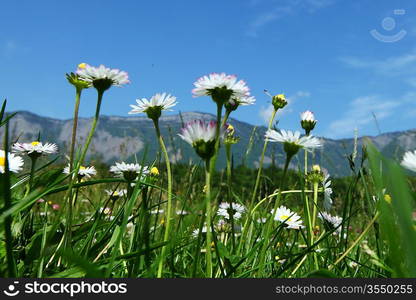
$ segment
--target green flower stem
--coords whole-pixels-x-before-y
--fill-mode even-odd
[[[29,191],[32,191],[33,185],[33,180],[34,178],[37,159],[39,157],[35,156],[32,156],[31,159],[31,166],[29,182]]]
[[[206,160],[205,176],[206,180],[205,184],[206,200],[205,198],[206,210],[206,228],[207,226],[206,235],[206,277],[211,278],[213,273],[212,260],[211,247],[211,243],[212,239],[211,232],[211,177],[210,168],[212,164],[210,163],[210,159]]]
[[[263,277],[264,277],[265,262],[266,254],[269,244],[269,240],[274,219],[277,213],[277,209],[281,198],[283,186],[285,185],[286,177],[289,164],[293,155],[287,155],[280,186],[278,194],[275,202],[273,214],[268,220],[266,225],[266,229],[264,237],[263,243],[260,254],[259,263],[259,275]]]
[[[76,141],[76,137],[78,120],[80,101],[82,89],[80,88],[76,88],[75,106],[74,110],[73,125],[71,142],[70,155],[70,173],[71,173],[73,169],[74,157]]]
[[[308,153],[306,149],[304,149],[304,174],[307,175],[308,171]]]
[[[158,120],[154,118],[154,124],[161,149],[164,155],[167,170],[168,182],[168,195],[166,220],[165,224],[166,224],[164,235],[164,242],[167,242],[169,239],[171,219],[172,209],[172,175],[170,162],[167,150],[165,144],[161,135]],[[159,263],[157,277],[161,279],[163,272],[163,266],[166,254],[167,244],[162,247],[161,257]]]
[[[214,174],[215,170],[216,162],[217,161],[220,144],[220,132],[221,128],[222,108],[223,108],[222,104],[217,104],[217,117],[216,130],[216,134],[215,151],[213,156],[210,160],[210,173],[211,175]],[[226,120],[226,118],[223,119]]]
[[[253,193],[252,195],[251,204],[253,204],[257,195],[257,191],[259,187],[262,170],[264,162],[265,153],[267,148],[268,141],[266,140],[265,140],[261,156],[260,160],[259,167],[257,175]],[[268,125],[268,130],[270,130],[273,124],[273,122],[277,112],[278,111],[274,109]]]
[[[318,182],[315,181],[313,184],[313,192],[314,190],[313,197],[313,206],[314,204],[313,210],[312,219],[311,230],[312,228],[311,235],[311,246],[314,242],[314,231],[316,219],[317,212],[318,190]],[[314,257],[315,265],[316,269],[320,269],[319,268],[316,251],[315,253],[314,251]]]
[[[45,216],[43,219],[44,223],[43,225],[42,236],[40,253],[41,259],[39,265],[37,277],[40,278],[42,278],[43,274],[43,269],[45,257],[45,252],[44,254],[46,244],[47,230],[47,219],[46,215],[48,206],[47,202],[45,200],[44,206],[44,210]]]
[[[230,206],[230,208],[231,212],[233,212],[233,208],[232,203],[233,203],[232,198],[232,183],[231,156],[231,144],[226,144],[226,165],[227,185],[228,199]],[[234,213],[232,213],[230,213],[231,234],[231,239],[233,250],[235,249],[235,240],[234,217]]]
[[[74,184],[78,177],[78,173],[80,168],[84,161],[89,147],[91,143],[99,118],[102,100],[103,95],[104,91],[97,90],[98,93],[97,98],[97,102],[95,115],[92,124],[90,131],[85,144],[80,158],[77,164],[74,169],[73,175],[69,178],[71,178],[69,185],[68,190],[65,197],[68,200],[64,203],[68,203],[69,207],[68,206],[67,221],[67,226],[65,226],[64,239],[65,240],[64,247],[67,247],[69,242],[71,241],[72,227],[73,206],[72,193],[72,189]]]

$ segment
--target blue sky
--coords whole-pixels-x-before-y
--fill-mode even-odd
[[[71,118],[73,109],[74,90],[65,80],[65,73],[73,71],[80,62],[123,69],[130,74],[131,84],[122,88],[112,88],[105,94],[102,114],[126,116],[136,97],[149,97],[155,93],[165,91],[177,96],[179,103],[175,110],[214,112],[214,106],[208,98],[191,98],[192,83],[200,76],[212,72],[227,72],[246,80],[257,101],[255,106],[239,108],[232,117],[257,125],[264,125],[269,113],[270,100],[262,91],[267,88],[272,94],[285,93],[291,102],[279,117],[279,127],[295,130],[299,128],[299,113],[307,109],[312,110],[319,121],[315,134],[334,138],[351,137],[356,127],[361,135],[371,135],[379,133],[372,114],[377,116],[381,132],[415,128],[416,102],[416,2],[411,0],[238,0],[114,1],[110,0],[82,1],[41,1],[9,1],[2,3],[0,14],[0,97],[9,99],[9,110],[28,110],[41,115],[59,118]],[[81,116],[93,116],[95,104],[95,91],[91,89],[84,93],[81,106]],[[375,38],[370,30],[378,30]]]

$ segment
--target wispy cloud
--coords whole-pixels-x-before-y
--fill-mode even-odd
[[[247,35],[251,37],[257,37],[259,30],[267,25],[287,16],[292,15],[298,12],[303,11],[311,14],[319,10],[332,4],[337,0],[278,0],[272,1],[252,0],[249,5],[254,8],[256,7],[262,6],[262,11],[255,15],[252,20],[248,25],[246,32]],[[267,7],[264,9],[265,3],[267,3]]]
[[[379,60],[365,59],[354,57],[344,57],[339,59],[348,66],[353,68],[364,69],[368,69],[373,71],[378,74],[383,75],[394,76],[407,74],[410,72],[416,73],[416,51],[411,52],[397,56],[386,58],[388,59]]]
[[[293,106],[296,101],[302,98],[309,97],[311,96],[310,92],[306,91],[297,91],[296,93],[287,97],[287,101],[288,103],[284,109],[278,111],[277,116],[279,118],[285,114],[293,112]],[[259,111],[259,115],[265,124],[268,124],[272,114],[274,108],[273,108],[272,104],[270,104],[266,106],[261,106]]]
[[[15,41],[9,40],[10,41],[5,41],[2,46],[2,50],[4,58],[5,57],[9,57],[14,54],[17,48],[17,45]]]
[[[352,135],[355,128],[361,129],[372,122],[375,122],[374,115],[380,121],[392,116],[397,112],[399,107],[407,103],[416,99],[416,93],[408,93],[401,97],[393,100],[384,98],[376,95],[359,97],[355,99],[350,103],[348,108],[339,120],[331,122],[325,135],[326,136],[333,138],[343,137]]]

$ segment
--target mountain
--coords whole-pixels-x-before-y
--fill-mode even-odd
[[[135,155],[140,162],[144,154],[148,161],[152,161],[156,156],[159,148],[152,121],[144,116],[137,117],[101,116],[90,150],[89,155],[108,163],[124,160],[135,160]],[[71,139],[72,127],[72,120],[63,120],[40,116],[26,111],[19,111],[10,123],[10,138],[14,141],[28,142],[37,139],[40,132],[42,142],[53,142],[59,145],[61,154],[66,154]],[[216,117],[211,114],[196,112],[187,112],[179,115],[169,115],[160,117],[160,127],[166,143],[172,161],[187,163],[191,159],[195,162],[199,160],[190,146],[181,140],[178,136],[183,123],[195,119],[212,120]],[[266,129],[265,127],[257,127],[241,121],[231,119],[229,123],[235,127],[236,135],[240,137],[240,142],[233,146],[233,158],[235,166],[244,163],[247,167],[257,167],[263,146],[263,139]],[[353,152],[354,146],[354,139],[343,139],[337,140],[322,138],[324,142],[324,147],[315,153],[311,161],[318,163],[329,171],[332,176],[344,176],[350,174],[347,156]],[[392,158],[400,159],[404,151],[416,149],[416,129],[407,131],[387,133],[372,137],[362,137],[358,139],[358,157],[360,156],[363,139],[367,138],[373,142],[382,153]],[[284,163],[284,153],[280,144],[270,143],[266,155],[265,164],[275,163],[280,166]],[[83,144],[90,129],[91,119],[85,118],[80,118],[77,131],[78,143]],[[293,168],[303,164],[302,153],[291,162]],[[225,156],[222,152],[217,162],[220,167],[225,165]],[[254,129],[251,151],[246,152]],[[4,135],[1,130],[0,136]]]

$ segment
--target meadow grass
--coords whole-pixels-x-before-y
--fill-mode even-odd
[[[263,149],[271,142],[283,142],[286,160],[278,163],[284,167],[263,167],[264,150],[257,170],[242,165],[234,166],[231,148],[239,142],[233,127],[227,123],[228,116],[240,105],[254,104],[250,97],[234,78],[223,76],[215,88],[205,89],[217,105],[217,121],[209,123],[197,121],[185,125],[181,135],[201,158],[200,162],[185,164],[169,162],[169,155],[158,127],[158,119],[163,111],[175,105],[175,97],[161,93],[133,107],[133,112],[145,113],[155,124],[155,135],[160,143],[160,152],[152,165],[144,166],[148,153],[129,164],[122,162],[109,168],[104,164],[89,167],[84,164],[99,117],[102,98],[111,85],[123,85],[127,80],[121,72],[115,74],[108,70],[82,65],[79,72],[68,75],[68,81],[76,87],[73,133],[68,162],[63,165],[52,146],[38,141],[17,145],[9,142],[8,125],[13,115],[6,115],[6,100],[0,112],[0,126],[4,134],[3,155],[0,159],[1,206],[0,213],[0,277],[130,277],[134,278],[173,277],[257,278],[284,277],[416,277],[416,232],[412,212],[416,203],[412,185],[399,164],[382,156],[370,142],[363,147],[360,158],[353,152],[350,157],[351,176],[341,179],[331,179],[322,166],[314,165],[311,153],[321,142],[310,134],[316,124],[314,117],[307,113],[302,118],[303,136],[273,129],[275,114],[286,105],[284,95],[270,96],[274,109]],[[82,89],[96,87],[98,94],[97,109],[87,141],[80,149],[75,148],[78,110]],[[226,151],[227,164],[224,170],[215,167],[219,151]],[[304,166],[293,164],[293,157],[304,156]],[[25,167],[21,166],[15,155],[25,156]],[[201,93],[204,82],[198,81],[195,94]],[[249,156],[252,142],[242,152]]]

